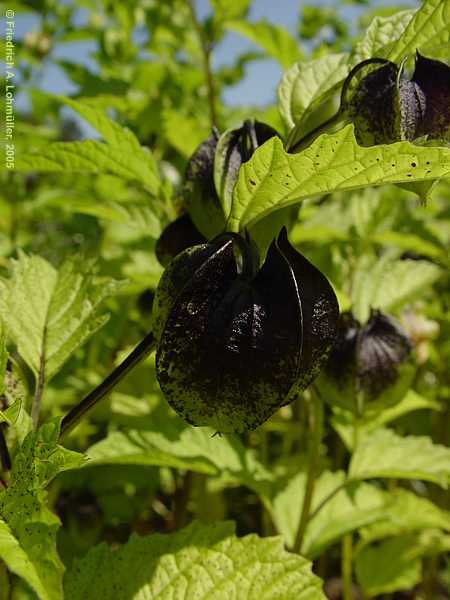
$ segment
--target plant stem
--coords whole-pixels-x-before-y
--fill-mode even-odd
[[[40,357],[40,361],[38,377],[36,384],[35,391],[32,403],[31,413],[32,427],[35,432],[38,428],[39,420],[39,416],[42,397],[44,388],[45,380],[45,347],[46,331],[44,330],[41,355]]]
[[[352,564],[353,542],[351,533],[344,536],[342,543],[341,570],[342,577],[343,595],[343,600],[352,600]]]
[[[152,333],[148,333],[145,337],[127,357],[123,362],[110,373],[103,382],[92,391],[78,404],[70,410],[62,420],[61,424],[60,439],[72,430],[86,413],[92,409],[100,400],[110,393],[115,386],[139,363],[149,355],[155,346],[155,339]]]
[[[194,5],[194,0],[187,0],[187,4],[190,12],[191,18],[199,39],[202,52],[203,63],[203,67],[208,93],[208,99],[210,115],[211,128],[217,127],[216,97],[215,92],[213,75],[211,67],[211,57],[212,47],[205,37],[205,33],[197,17]]]
[[[310,513],[309,520],[312,520],[322,509],[329,501],[333,499],[335,495],[344,489],[348,485],[352,482],[349,478],[343,482],[343,483],[339,485],[326,496],[318,505],[313,512]]]
[[[316,476],[317,466],[323,432],[323,400],[318,394],[314,394],[311,401],[310,409],[310,413],[312,432],[312,437],[309,455],[308,467],[305,491],[300,520],[293,549],[294,552],[299,553],[301,552],[302,547],[307,525],[310,518],[310,514]]]
[[[183,477],[182,484],[176,491],[174,495],[173,510],[173,518],[175,529],[179,529],[187,524],[188,505],[191,495],[193,480],[194,475],[192,471],[188,470]]]
[[[2,422],[0,425],[0,463],[3,471],[9,471],[11,468],[11,460],[6,440],[5,435],[5,431],[6,423]]]
[[[289,138],[286,145],[286,151],[290,153],[297,153],[304,148],[310,144],[319,134],[323,132],[332,125],[339,122],[344,116],[344,112],[340,108],[334,115],[327,120],[316,127],[291,146],[292,141]]]

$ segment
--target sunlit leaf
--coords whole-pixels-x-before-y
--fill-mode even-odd
[[[45,425],[36,433],[30,433],[14,458],[11,480],[7,489],[0,493],[0,557],[11,571],[24,579],[36,593],[40,600],[60,600],[62,596],[62,579],[64,568],[56,550],[56,534],[59,527],[59,520],[46,508],[44,486],[61,471],[80,467],[85,460],[82,455],[57,446],[59,427],[57,421]]]
[[[349,470],[349,476],[353,479],[389,478],[416,479],[433,482],[444,488],[448,486],[450,479],[450,450],[444,446],[433,443],[430,438],[423,436],[400,436],[391,430],[381,428],[363,437],[359,443],[351,460]]]
[[[278,138],[272,138],[257,150],[249,161],[242,166],[233,196],[233,203],[228,225],[234,231],[250,227],[264,217],[279,209],[301,202],[305,198],[339,190],[344,191],[396,182],[428,180],[450,176],[450,148],[421,147],[405,142],[364,148],[356,143],[352,126],[348,125],[334,135],[325,134],[316,139],[306,150],[297,154],[288,154]]]
[[[57,271],[49,262],[38,256],[28,256],[21,253],[18,259],[13,261],[11,277],[0,281],[0,314],[6,326],[8,335],[15,343],[20,354],[37,376],[40,372],[47,382],[61,367],[75,350],[107,321],[107,315],[98,315],[98,308],[105,298],[117,290],[117,283],[110,279],[95,279],[92,261],[82,261],[78,259],[68,259]]]
[[[126,544],[114,550],[104,544],[96,547],[83,558],[76,561],[65,577],[65,600],[112,600],[118,597],[130,599],[182,598],[186,600],[209,596],[219,600],[245,598],[252,600],[277,597],[289,600],[325,600],[319,578],[312,574],[310,563],[298,555],[290,554],[284,550],[281,538],[259,538],[254,534],[241,538],[234,537],[232,523],[216,523],[208,526],[194,523],[188,527],[170,535],[155,534],[147,537],[132,536]]]

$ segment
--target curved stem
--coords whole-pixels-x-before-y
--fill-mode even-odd
[[[290,153],[297,153],[304,148],[310,144],[319,134],[323,132],[329,127],[334,124],[339,122],[344,115],[344,112],[340,107],[339,110],[331,117],[326,121],[322,123],[316,127],[291,146],[291,142],[289,139],[286,145],[286,151]]]
[[[205,33],[197,17],[194,4],[194,0],[187,0],[187,4],[190,12],[192,21],[201,45],[203,61],[203,66],[208,92],[208,99],[210,114],[211,128],[217,127],[216,99],[213,76],[210,62],[211,54],[211,44],[209,44],[205,37]]]
[[[306,528],[309,521],[312,502],[321,442],[323,433],[323,415],[324,411],[322,398],[318,394],[313,396],[311,404],[312,437],[309,455],[309,460],[305,491],[300,520],[293,548],[293,552],[300,553],[302,548]]]
[[[321,133],[344,117],[347,110],[347,104],[346,97],[352,79],[361,69],[371,64],[386,64],[390,62],[386,59],[376,57],[364,60],[351,69],[343,84],[340,97],[340,106],[337,112],[325,122],[319,125],[295,143],[292,138],[295,133],[295,128],[289,137],[286,146],[286,151],[290,153],[296,153],[308,145]]]
[[[92,409],[100,400],[110,393],[113,389],[133,368],[150,354],[155,345],[155,339],[152,333],[148,333],[145,337],[127,357],[123,362],[110,373],[103,382],[92,391],[78,404],[70,410],[62,420],[60,434],[60,439],[72,430],[86,413]]]

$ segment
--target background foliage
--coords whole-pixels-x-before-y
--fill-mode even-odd
[[[187,160],[215,123],[221,131],[239,125],[244,118],[257,118],[277,128],[283,140],[296,140],[335,112],[341,85],[354,64],[375,55],[398,61],[409,55],[408,69],[416,49],[430,57],[449,62],[450,1],[425,0],[421,6],[365,7],[357,23],[348,23],[339,4],[300,6],[296,36],[274,23],[249,19],[250,2],[213,0],[207,17],[199,20],[195,5],[186,0],[120,2],[81,0],[77,4],[26,0],[13,3],[14,10],[39,14],[39,27],[17,41],[18,85],[29,100],[16,119],[16,171],[2,171],[0,249],[0,430],[11,455],[3,447],[0,501],[0,599],[176,598],[347,598],[396,597],[445,598],[450,581],[449,430],[450,306],[449,302],[450,182],[450,147],[400,143],[367,147],[357,146],[351,123],[329,131],[300,154],[287,154],[279,138],[272,138],[241,168],[234,192],[221,202],[231,230],[249,229],[262,246],[289,220],[291,242],[329,277],[343,310],[351,310],[364,323],[374,307],[398,317],[414,343],[414,353],[394,387],[356,413],[342,391],[321,380],[253,433],[218,437],[212,429],[188,427],[170,409],[158,389],[152,356],[145,361],[58,446],[59,418],[102,380],[150,330],[152,296],[163,270],[155,256],[155,244],[165,226],[183,211],[181,185]],[[225,92],[244,78],[248,65],[267,56],[277,61],[285,71],[278,89],[278,106],[230,106],[221,101]],[[211,69],[211,55],[228,30],[250,39],[255,50],[238,56],[233,64]],[[70,99],[47,94],[39,86],[42,72],[56,63],[77,87]],[[74,39],[95,41],[94,67],[57,58],[56,48]],[[325,415],[314,413],[318,393],[325,401]],[[81,121],[94,128],[89,140],[79,132]],[[88,11],[81,27],[75,16],[81,7]],[[312,502],[305,520],[302,514],[306,494]]]

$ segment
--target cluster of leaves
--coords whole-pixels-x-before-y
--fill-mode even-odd
[[[211,0],[212,13],[200,22],[190,1],[113,3],[82,2],[89,10],[82,24],[74,6],[47,1],[17,4],[23,11],[39,8],[42,29],[20,41],[18,52],[23,87],[28,89],[32,111],[18,120],[16,172],[2,173],[0,259],[0,598],[18,597],[39,599],[207,597],[300,598],[351,597],[353,578],[367,598],[419,588],[424,598],[446,597],[445,555],[450,550],[450,514],[446,490],[450,481],[448,364],[450,360],[449,249],[450,151],[447,139],[358,145],[352,123],[316,136],[297,153],[287,152],[336,111],[337,96],[350,72],[363,60],[377,58],[411,69],[415,53],[449,62],[450,1],[425,0],[420,7],[372,19],[368,28],[352,42],[338,10],[303,9],[298,40],[278,25],[248,20],[250,2]],[[342,311],[351,311],[365,332],[375,309],[399,318],[415,349],[397,372],[398,378],[374,398],[364,398],[326,374],[253,433],[214,436],[214,429],[189,427],[170,410],[157,384],[153,357],[147,358],[61,445],[59,417],[107,375],[151,328],[152,297],[163,270],[156,257],[157,241],[166,225],[186,209],[181,183],[189,156],[210,133],[211,117],[230,138],[243,117],[265,121],[280,133],[261,144],[220,191],[221,174],[213,173],[222,219],[228,230],[257,240],[263,255],[283,224],[290,226],[289,239],[331,280]],[[239,81],[249,61],[271,56],[286,70],[278,88],[278,108],[224,107],[218,100],[222,89]],[[228,30],[246,37],[260,48],[211,73],[210,54]],[[41,64],[57,64],[78,88],[71,99],[46,95],[35,86]],[[53,48],[82,39],[95,43],[96,70],[57,58]],[[72,123],[61,118],[62,105],[94,128],[101,139],[80,139]],[[332,39],[317,34],[332,15]],[[197,212],[196,225],[212,225]],[[420,206],[417,194],[429,204]]]

